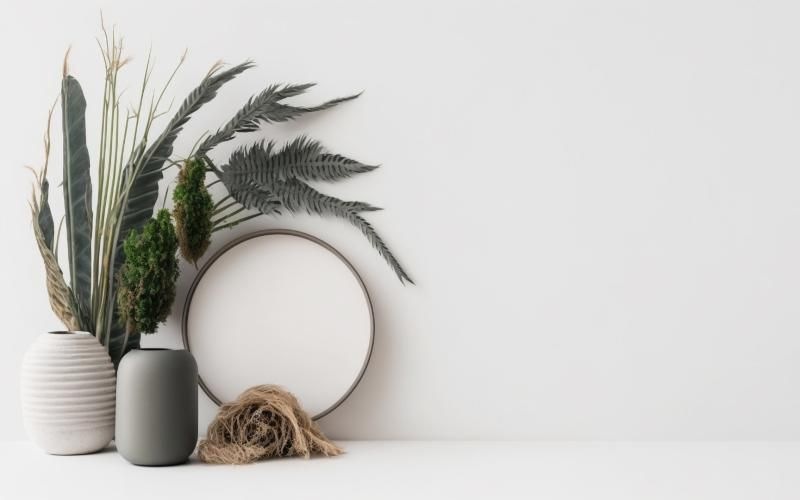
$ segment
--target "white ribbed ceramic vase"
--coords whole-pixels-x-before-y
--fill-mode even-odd
[[[28,435],[34,442],[48,453],[58,455],[72,455],[96,452],[106,447],[114,437],[115,407],[115,371],[110,358],[105,349],[91,334],[84,332],[51,332],[39,336],[24,357],[21,378],[21,392],[24,423]]]

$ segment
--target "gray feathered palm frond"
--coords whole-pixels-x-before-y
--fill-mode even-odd
[[[299,179],[307,181],[325,181],[329,182],[343,180],[360,173],[364,173],[377,169],[377,165],[368,165],[340,155],[327,152],[319,142],[301,136],[278,150],[273,141],[257,143],[249,147],[237,149],[232,155],[229,161],[228,175],[255,178],[260,182],[265,183],[277,180]]]
[[[239,182],[230,182],[225,184],[231,196],[245,208],[252,210],[256,210],[265,215],[276,213],[280,214],[281,201],[266,187],[255,182],[243,180]]]
[[[280,213],[281,208],[294,212],[302,211],[322,216],[333,216],[346,220],[359,229],[391,267],[401,281],[414,283],[371,224],[360,214],[381,209],[364,202],[342,200],[322,193],[308,185],[305,181],[334,181],[347,178],[376,168],[339,155],[329,153],[317,142],[302,137],[277,150],[272,142],[260,143],[239,149],[232,154],[227,165],[222,167],[220,178],[232,197],[246,208],[255,209],[265,214]]]
[[[270,186],[283,206],[293,212],[304,210],[309,214],[332,215],[345,218],[354,213],[382,210],[379,208],[363,202],[353,201],[346,201],[321,193],[298,179],[294,178],[285,181],[279,180],[272,182]]]
[[[198,147],[197,154],[202,156],[221,143],[231,140],[238,133],[254,132],[258,130],[261,124],[289,121],[307,113],[325,110],[347,101],[357,98],[360,94],[334,99],[317,106],[310,107],[294,106],[282,103],[284,99],[300,95],[316,84],[311,83],[296,85],[283,85],[275,84],[268,87],[260,93],[251,97],[248,101],[234,116],[231,120],[213,134],[207,137]]]

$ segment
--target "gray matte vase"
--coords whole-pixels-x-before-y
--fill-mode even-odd
[[[116,432],[115,438],[117,449],[122,456],[133,464],[150,466],[173,465],[186,462],[193,451],[197,442],[198,412],[197,388],[198,376],[197,366],[193,356],[186,350],[152,349],[139,349],[128,352],[120,362],[117,374]]]

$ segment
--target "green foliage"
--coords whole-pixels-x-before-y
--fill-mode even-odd
[[[124,322],[127,332],[154,333],[159,323],[163,323],[169,314],[176,294],[175,284],[179,273],[177,256],[178,241],[168,209],[161,209],[157,215],[145,224],[141,231],[135,230],[130,231],[123,245],[125,261],[120,271],[117,297],[120,319]]]
[[[90,161],[86,141],[86,124],[85,119],[86,101],[78,80],[65,73],[62,83],[61,101],[63,140],[63,188],[68,256],[71,286],[80,311],[78,316],[82,330],[91,329],[90,311],[92,288],[92,185],[90,173]]]
[[[205,185],[205,175],[206,167],[202,160],[192,158],[185,162],[179,173],[178,181],[173,193],[174,208],[173,212],[180,251],[184,258],[196,265],[197,261],[206,251],[210,243],[212,228],[212,217],[214,206],[212,199]]]

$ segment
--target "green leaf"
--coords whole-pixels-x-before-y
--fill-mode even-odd
[[[258,130],[261,124],[289,121],[307,113],[320,111],[331,108],[339,104],[357,98],[359,94],[333,99],[315,107],[304,107],[287,105],[280,102],[285,99],[299,95],[315,85],[313,83],[297,85],[283,85],[273,84],[259,94],[252,96],[244,106],[235,114],[233,118],[215,133],[204,140],[198,148],[198,154],[203,155],[221,143],[231,140],[238,133],[254,132]]]
[[[82,311],[88,311],[91,300],[91,288],[92,192],[89,155],[86,144],[86,124],[85,120],[86,102],[80,84],[73,76],[66,75],[63,80],[61,97],[63,133],[63,185],[69,269],[71,280],[71,288]],[[81,321],[83,329],[89,329],[89,317],[82,317]],[[45,237],[50,237],[52,228],[48,228]]]
[[[46,177],[42,176],[40,183],[39,205],[36,214],[36,222],[42,235],[45,246],[55,253],[54,228],[54,223],[51,210],[49,204],[49,183]]]

